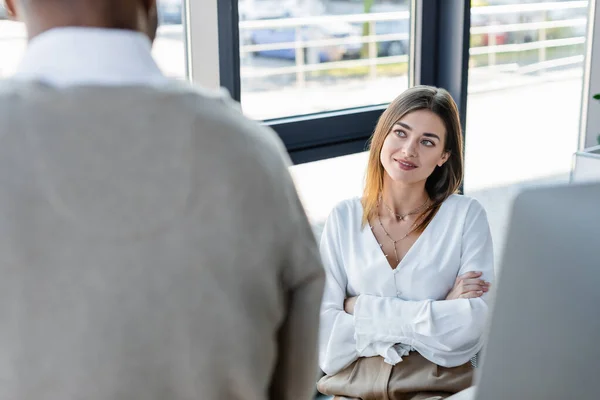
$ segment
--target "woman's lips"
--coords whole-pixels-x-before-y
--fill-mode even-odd
[[[415,164],[406,160],[395,160],[398,164],[400,168],[406,171],[408,171],[416,169],[417,167]]]

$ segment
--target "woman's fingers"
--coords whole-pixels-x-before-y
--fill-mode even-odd
[[[471,292],[464,293],[459,296],[459,298],[463,298],[467,299],[470,298],[474,298],[481,297],[482,296],[484,292],[482,291],[469,291]]]
[[[474,298],[482,296],[485,293],[489,291],[491,284],[481,278],[483,273],[479,271],[470,271],[457,277],[455,283],[454,287],[449,295],[450,298]],[[459,296],[455,297],[457,293],[461,293]]]
[[[463,285],[462,288],[462,293],[477,291],[482,291],[486,292],[489,291],[489,287],[486,285],[473,284],[471,285]]]
[[[472,285],[489,286],[490,284],[490,283],[480,279],[466,279],[462,281],[463,287],[467,285]]]

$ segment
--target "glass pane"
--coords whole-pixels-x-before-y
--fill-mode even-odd
[[[410,8],[410,0],[239,0],[242,107],[249,117],[260,120],[270,119],[387,103],[408,87],[408,75]]]
[[[299,194],[311,222],[318,224],[323,223],[335,205],[345,199],[362,195],[368,159],[368,151],[359,153],[302,164],[291,166],[290,170]]]
[[[482,196],[488,204],[488,209],[503,209],[503,215],[498,215],[498,221],[505,221],[511,199],[523,186],[569,181],[573,153],[578,149],[583,77],[583,64],[588,6],[588,1],[557,1],[488,0],[472,2],[471,14],[472,20],[466,136],[466,162],[465,193]]]
[[[153,54],[162,71],[170,77],[182,79],[186,78],[186,63],[184,39],[184,32],[182,22],[182,16],[184,11],[182,0],[159,0],[158,7],[160,22],[158,33],[153,49]],[[12,75],[15,71],[24,53],[26,45],[26,32],[23,23],[6,20],[6,11],[3,6],[3,1],[0,2],[0,78]]]
[[[3,5],[3,1],[0,1],[0,79],[10,76],[14,73],[24,53],[26,45],[26,31],[24,26],[21,22],[8,21],[6,11]]]
[[[158,0],[157,4],[160,24],[157,34],[157,37],[153,47],[153,53],[154,57],[162,71],[168,76],[175,78],[183,79],[187,78],[186,65],[186,57],[185,38],[183,25],[184,15],[184,0]]]

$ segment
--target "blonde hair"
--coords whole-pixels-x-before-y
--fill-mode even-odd
[[[451,96],[446,90],[430,86],[415,86],[405,91],[392,102],[379,118],[377,125],[369,142],[369,156],[365,180],[365,186],[361,202],[364,210],[362,221],[363,228],[377,212],[379,197],[382,192],[385,171],[380,159],[381,151],[385,140],[395,124],[406,115],[411,112],[419,110],[430,110],[441,118],[446,128],[446,137],[443,150],[450,156],[442,167],[437,167],[427,179],[425,187],[428,194],[433,203],[428,209],[426,217],[421,219],[415,231],[422,232],[432,220],[442,203],[451,195],[457,192],[462,182],[463,176],[463,144],[459,113],[456,104]]]

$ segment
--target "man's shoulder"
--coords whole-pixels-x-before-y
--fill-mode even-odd
[[[244,115],[240,104],[231,98],[227,90],[211,91],[199,88],[193,88],[193,95],[201,99],[195,111],[198,117],[196,124],[199,130],[203,130],[204,125],[208,122],[219,132],[219,139],[228,145],[231,151],[235,150],[245,155],[260,159],[264,163],[281,167],[290,163],[285,146],[278,135],[269,127]]]
[[[269,127],[244,115],[239,103],[233,100],[226,89],[210,90],[183,83],[176,83],[168,87],[152,89],[158,91],[158,101],[154,102],[156,109],[170,114],[169,118],[176,122],[179,117],[189,122],[197,147],[196,154],[207,159],[226,158],[228,167],[235,165],[242,166],[243,172],[236,169],[238,174],[260,174],[266,173],[273,178],[281,179],[281,174],[287,173],[287,168],[291,163],[285,147],[278,135]],[[215,161],[215,164],[221,165],[223,161]],[[178,124],[181,130],[182,125]]]
[[[275,132],[258,121],[252,120],[244,115],[240,104],[231,98],[229,92],[223,88],[212,90],[178,82],[163,89],[155,89],[160,91],[164,90],[170,93],[174,102],[180,102],[183,111],[194,118],[194,125],[197,131],[205,134],[218,135],[219,141],[235,143],[244,143],[244,152],[252,152],[254,147],[260,154],[260,156],[268,156],[271,151],[279,154],[284,153],[285,149],[280,139]]]
[[[50,86],[43,83],[6,79],[0,81],[0,102],[22,113],[28,114],[36,108],[59,108],[62,103],[61,113],[80,113],[82,108],[87,107],[91,113],[85,113],[91,118],[104,118],[108,114],[121,119],[132,118],[149,121],[159,119],[169,122],[173,129],[170,133],[190,131],[200,146],[214,144],[221,148],[228,147],[228,154],[238,154],[262,158],[268,161],[278,162],[286,151],[278,136],[269,128],[244,116],[239,103],[233,100],[225,89],[210,90],[192,85],[186,82],[173,80],[161,85],[117,86],[76,86],[59,88]]]

